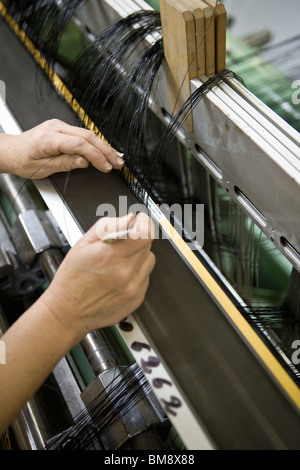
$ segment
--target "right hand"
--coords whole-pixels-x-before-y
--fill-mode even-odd
[[[44,295],[44,301],[58,321],[63,324],[68,331],[72,328],[79,341],[89,332],[118,323],[136,310],[143,302],[149,283],[149,277],[155,265],[155,257],[151,250],[154,228],[151,219],[146,215],[142,213],[136,216],[130,215],[119,219],[101,218],[68,253],[51,284]],[[101,241],[102,235],[130,228],[133,236],[107,245]]]

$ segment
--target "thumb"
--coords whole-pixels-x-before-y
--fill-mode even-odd
[[[107,235],[116,232],[125,230],[129,228],[129,227],[135,219],[135,214],[129,214],[120,218],[116,218],[104,217],[98,220],[85,235],[83,238],[87,242],[92,243],[100,240]]]

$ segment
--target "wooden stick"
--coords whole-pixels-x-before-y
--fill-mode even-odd
[[[195,49],[193,55],[194,58],[196,54],[197,66],[196,76],[191,78],[199,77],[206,74],[206,47],[205,24],[205,19],[203,11],[199,6],[198,0],[182,0],[186,6],[190,9],[194,16],[195,24],[196,37],[195,38]]]
[[[215,31],[214,12],[211,6],[210,6],[201,0],[197,0],[197,4],[199,8],[203,11],[204,17],[204,25],[205,44],[206,66],[206,75],[209,76],[215,73]]]
[[[196,34],[194,16],[192,12],[181,2],[174,0],[161,0],[160,3],[165,59],[168,84],[169,99],[170,109],[172,114],[176,113],[188,98],[191,94],[190,79],[197,77],[197,61],[191,61],[196,49],[195,42]],[[185,126],[189,131],[193,131],[193,122],[192,117],[188,117]]]
[[[223,71],[226,67],[226,43],[227,21],[227,13],[224,4],[220,3],[217,4],[216,0],[205,0],[203,1],[212,7],[214,11],[215,21],[215,41],[216,49],[215,47],[216,67],[216,72]]]

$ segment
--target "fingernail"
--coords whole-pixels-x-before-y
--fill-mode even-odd
[[[134,217],[136,217],[134,213],[130,213],[125,215],[119,218],[122,220],[130,222],[128,221],[130,221],[131,224],[132,222],[132,220],[136,218]]]
[[[117,154],[119,158],[124,159],[125,154],[123,153],[117,152],[116,150],[116,154]]]
[[[109,171],[111,171],[113,168],[113,166],[109,163],[108,162],[105,164],[105,168]]]
[[[128,229],[132,229],[134,227],[136,219],[136,215],[132,213],[131,212],[128,216],[128,220],[130,220],[130,222],[128,226]]]
[[[117,159],[118,163],[118,164],[123,165],[124,165],[124,154],[119,152],[116,152],[116,153],[118,157]]]

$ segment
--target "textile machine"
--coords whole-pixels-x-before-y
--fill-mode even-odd
[[[76,420],[98,395],[110,397],[112,381],[127,387],[128,370],[133,371],[133,377],[143,376],[149,385],[141,399],[132,398],[132,407],[104,430],[98,442],[91,437],[90,448],[111,450],[134,449],[299,449],[300,372],[299,368],[300,272],[299,206],[300,194],[299,107],[290,102],[271,108],[234,78],[216,84],[194,109],[172,143],[154,186],[147,209],[159,228],[161,236],[152,244],[157,261],[144,305],[125,321],[113,328],[92,333],[57,365],[48,381],[12,423],[12,433],[20,449],[81,448],[71,432]],[[168,0],[147,3],[142,0],[88,0],[76,9],[62,42],[59,61],[54,66],[57,79],[49,89],[47,78],[39,71],[40,59],[6,10],[5,2],[0,2],[0,80],[6,84],[6,97],[3,90],[0,111],[0,132],[18,134],[50,118],[59,118],[71,124],[77,123],[63,88],[64,70],[72,55],[113,23],[137,11],[160,7],[165,56],[150,103],[150,123],[147,130],[149,140],[155,140],[170,122],[172,115],[211,75],[226,67],[226,12],[222,4],[214,11],[214,1]],[[117,172],[105,175],[91,168],[72,172],[67,181],[64,173],[30,184],[8,174],[0,175],[1,212],[0,286],[2,310],[0,326],[2,333],[51,281],[66,252],[99,217],[99,208],[111,203],[118,213],[120,201],[126,199],[127,208],[137,203],[137,199]],[[162,205],[190,201],[204,206],[204,244],[185,230],[177,236],[182,225]],[[227,36],[227,68],[234,62],[234,37]],[[271,321],[267,316],[279,306],[284,310],[282,318]],[[37,98],[36,83],[42,88],[41,98]],[[215,27],[213,34],[207,34],[207,24]],[[196,55],[198,67],[191,66]],[[242,59],[238,63],[241,68],[246,64]],[[192,221],[186,221],[192,233]]]

